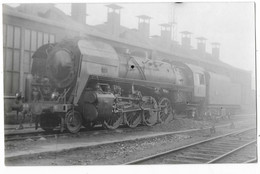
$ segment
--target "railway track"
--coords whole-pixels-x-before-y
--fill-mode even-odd
[[[12,141],[16,141],[29,139],[36,140],[42,138],[42,137],[47,138],[52,138],[60,136],[71,136],[75,135],[73,134],[66,132],[61,133],[60,131],[56,130],[52,132],[39,131],[33,132],[14,133],[6,134],[5,135],[5,142]],[[101,133],[106,133],[110,131],[102,129],[102,127],[96,127],[92,130],[86,130],[84,127],[81,132],[77,133],[76,135],[83,135],[90,134],[94,132],[98,131]],[[229,126],[229,122],[228,124],[225,124],[217,126],[215,127],[222,127]],[[124,131],[132,131],[132,129],[130,128],[123,128]],[[138,127],[134,129],[137,131],[138,131],[140,127]],[[245,121],[236,121],[236,123],[243,122]],[[205,127],[204,129],[209,129],[209,127]],[[201,129],[196,129],[199,130]]]
[[[52,138],[60,136],[75,136],[83,134],[90,134],[96,131],[106,132],[108,130],[101,130],[101,128],[100,127],[96,127],[94,130],[90,131],[88,131],[84,130],[84,128],[82,129],[83,131],[76,134],[72,134],[68,132],[60,132],[59,130],[55,130],[51,132],[39,131],[41,132],[34,132],[16,133],[6,134],[5,137],[5,142],[12,141],[16,141],[29,139],[36,140],[43,137],[46,138]]]
[[[31,150],[17,151],[17,153],[13,152],[6,154],[6,161],[13,161],[13,165],[17,162],[22,161],[26,159],[34,161],[40,160],[36,156],[45,156],[45,158],[49,158],[51,156],[55,156],[56,159],[58,154],[62,154],[67,156],[74,155],[74,153],[78,151],[83,151],[77,153],[81,154],[86,152],[89,148],[92,149],[90,153],[92,153],[93,149],[103,146],[109,149],[116,146],[122,147],[122,143],[124,148],[124,146],[129,146],[130,143],[134,145],[139,144],[143,144],[139,142],[158,141],[158,138],[163,140],[170,138],[175,134],[191,133],[203,130],[202,134],[208,134],[210,127],[205,127],[202,129],[194,129],[177,131],[169,132],[162,132],[149,134],[145,135],[135,136],[127,138],[109,140],[96,143],[97,142],[90,142],[88,141],[77,144],[73,144],[64,145],[63,143],[55,145],[55,150],[52,148],[48,150],[49,145],[47,144],[39,149]],[[219,128],[228,127],[230,124],[222,125],[214,127]],[[89,133],[91,137],[91,132],[80,132],[79,135],[84,135]],[[110,164],[122,164],[122,160],[117,162],[113,162]],[[111,135],[111,130],[100,130],[103,131]],[[71,136],[79,136],[74,134],[66,133]],[[63,137],[64,133],[56,136]],[[97,131],[93,131],[94,136]],[[56,135],[45,135],[48,136],[54,136]],[[86,159],[83,156],[82,159]],[[128,162],[125,159],[124,162]],[[129,129],[129,131],[132,130],[133,129]],[[46,146],[48,148],[43,148]],[[122,130],[125,132],[125,129]],[[103,164],[105,163],[100,163]]]
[[[12,141],[16,141],[29,139],[36,140],[43,137],[48,138],[52,138],[60,136],[73,136],[73,134],[66,132],[64,132],[62,133],[57,130],[56,130],[52,132],[47,132],[41,131],[31,132],[15,133],[5,134],[5,142]],[[102,127],[96,127],[92,130],[87,130],[83,128],[77,135],[81,135],[90,134],[94,132],[98,131],[101,133],[106,133],[110,131],[102,129]],[[229,126],[230,123],[226,124],[225,124],[217,126],[215,127],[222,127]],[[130,128],[123,128],[123,131],[134,131]],[[135,131],[138,131],[140,127],[136,127],[138,128],[135,128]],[[245,121],[235,121],[236,123],[243,122]],[[205,127],[204,129],[209,129],[209,127]],[[201,129],[196,129],[199,130]],[[241,116],[243,116],[242,114]]]
[[[5,142],[12,141],[16,141],[29,139],[36,140],[43,137],[54,137],[60,134],[62,134],[58,132],[60,131],[56,131],[51,133],[47,132],[37,132],[21,133],[14,133],[5,135]]]
[[[124,163],[124,165],[137,164],[172,164],[207,163],[207,164],[212,163],[218,163],[225,158],[226,158],[235,153],[238,153],[238,151],[251,145],[256,143],[256,137],[255,133],[257,128],[250,128],[248,129],[241,130],[223,135],[215,137],[205,140],[197,142],[181,147],[170,150],[149,156],[138,159]],[[256,161],[256,156],[246,156],[243,162],[246,163],[251,163]]]

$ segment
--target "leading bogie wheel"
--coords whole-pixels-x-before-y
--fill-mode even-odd
[[[73,110],[70,110],[66,115],[65,119],[67,128],[69,132],[73,133],[77,133],[80,129],[82,125],[82,118],[81,114],[77,111]]]
[[[159,112],[159,121],[162,123],[168,123],[172,120],[173,120],[174,113],[172,107],[171,103],[169,99],[165,97],[164,97],[160,99],[158,103],[161,108],[161,110]]]
[[[113,113],[112,116],[111,116],[107,118],[105,118],[103,125],[105,128],[110,129],[115,129],[119,127],[123,122],[123,115],[120,113]]]

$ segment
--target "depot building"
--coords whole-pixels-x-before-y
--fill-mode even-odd
[[[4,83],[5,111],[10,110],[10,104],[15,93],[20,91],[25,95],[25,87],[26,76],[31,72],[32,56],[37,49],[44,44],[58,42],[66,38],[70,38],[78,36],[83,37],[90,36],[112,44],[115,48],[124,46],[131,49],[150,50],[153,48],[158,48],[158,56],[169,60],[174,59],[182,61],[211,69],[217,72],[229,73],[232,78],[243,85],[244,91],[250,91],[251,85],[251,73],[230,66],[224,63],[219,60],[219,43],[213,43],[212,48],[212,53],[207,53],[205,47],[206,47],[205,38],[201,37],[197,38],[198,44],[196,49],[191,48],[191,33],[187,31],[181,31],[181,44],[177,43],[171,35],[172,31],[172,26],[168,24],[160,24],[161,32],[161,36],[150,36],[150,23],[151,17],[144,15],[137,16],[138,29],[130,29],[120,25],[121,7],[115,4],[106,5],[107,9],[107,21],[103,24],[92,26],[86,24],[87,17],[85,4],[71,4],[71,15],[67,15],[52,4],[23,4],[15,8],[3,4],[3,43]],[[251,96],[244,92],[243,96]],[[226,72],[228,68],[231,72]],[[248,97],[243,97],[246,101]]]

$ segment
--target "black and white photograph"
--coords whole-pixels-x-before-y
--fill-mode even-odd
[[[251,165],[258,164],[257,139],[256,36],[255,2],[115,2],[39,3],[2,3],[2,60],[3,106],[1,115],[2,123],[4,167],[28,166],[116,166],[121,165],[146,167],[155,165],[166,166],[179,166],[209,164],[244,164]]]

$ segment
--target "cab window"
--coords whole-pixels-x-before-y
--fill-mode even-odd
[[[205,79],[204,74],[200,73],[196,73],[196,78],[197,84],[201,85],[205,85]]]

